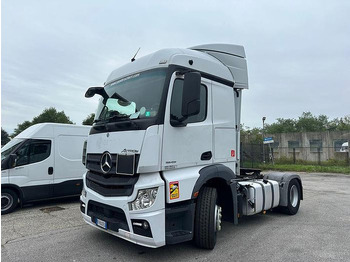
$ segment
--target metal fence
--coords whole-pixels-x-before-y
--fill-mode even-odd
[[[337,166],[350,166],[350,161],[349,152],[340,152],[336,147],[316,147],[312,146],[308,147],[274,147],[270,145],[241,143],[240,157],[241,165],[242,167],[251,168],[259,167],[262,163],[273,164],[297,164],[314,165]]]

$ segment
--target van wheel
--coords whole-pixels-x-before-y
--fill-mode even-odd
[[[300,204],[301,192],[300,186],[299,182],[295,179],[291,180],[288,186],[288,205],[282,209],[283,212],[289,215],[294,215],[298,212]]]
[[[13,190],[4,188],[6,189],[2,189],[1,196],[1,214],[5,214],[10,213],[17,207],[18,203],[18,196]]]
[[[221,207],[217,205],[217,189],[209,187],[205,187],[201,189],[197,202],[196,207],[195,221],[194,230],[194,240],[196,245],[201,248],[208,249],[213,249],[216,243],[217,236],[217,232],[221,230],[221,218],[222,216]]]

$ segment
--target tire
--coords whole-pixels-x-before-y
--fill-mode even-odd
[[[283,212],[289,215],[294,215],[298,212],[300,204],[301,192],[300,184],[299,183],[296,179],[292,179],[294,180],[291,180],[288,186],[288,205],[282,209]]]
[[[6,189],[2,189],[1,196],[1,212],[2,216],[4,214],[12,213],[10,212],[14,211],[18,204],[18,195],[13,190],[5,188]]]
[[[196,206],[195,220],[194,231],[194,240],[196,245],[201,248],[206,249],[213,249],[215,246],[217,237],[217,233],[221,228],[221,208],[217,204],[217,189],[209,187],[203,187],[200,191]]]

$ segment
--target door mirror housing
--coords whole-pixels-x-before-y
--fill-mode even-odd
[[[198,114],[200,111],[200,94],[201,78],[201,74],[198,72],[189,72],[184,75],[183,93],[182,96],[182,108],[181,113],[184,118],[187,118],[194,115]]]
[[[9,155],[8,166],[10,168],[14,168],[16,165],[17,159],[17,155],[15,154],[11,154]]]
[[[101,95],[104,99],[108,99],[108,96],[104,89],[104,87],[91,87],[86,91],[85,96],[86,98],[90,98],[94,96],[96,94]]]

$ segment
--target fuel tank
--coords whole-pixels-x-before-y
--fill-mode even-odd
[[[248,181],[237,182],[241,187],[241,191],[243,195],[242,213],[247,216],[262,212],[262,211],[271,209],[279,205],[280,197],[279,186],[278,182],[271,180],[264,180],[260,180]]]

